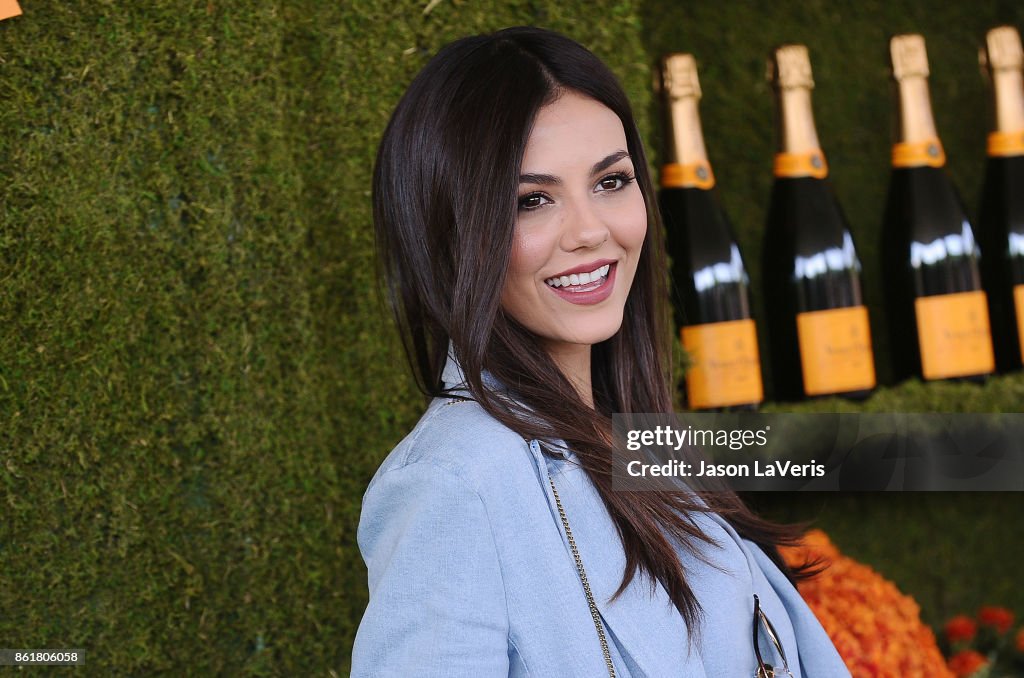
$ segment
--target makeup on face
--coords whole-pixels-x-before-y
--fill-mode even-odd
[[[556,351],[571,346],[589,346],[613,336],[621,326],[626,299],[633,280],[647,227],[646,203],[634,177],[634,170],[621,121],[609,108],[594,100],[569,90],[538,112],[523,158],[518,191],[517,221],[509,269],[502,295],[502,308]]]

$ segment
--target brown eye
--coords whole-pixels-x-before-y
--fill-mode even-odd
[[[601,179],[598,183],[596,188],[600,191],[616,191],[623,188],[634,180],[634,177],[630,174],[620,172],[609,175]]]
[[[518,206],[519,210],[531,210],[536,209],[549,201],[543,194],[535,193],[524,196],[519,199]]]

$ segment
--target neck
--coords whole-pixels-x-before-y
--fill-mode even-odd
[[[549,352],[552,358],[563,374],[575,388],[581,399],[589,408],[594,409],[593,390],[591,375],[591,346],[587,344],[560,344],[556,347],[550,347]]]
[[[798,87],[783,89],[779,96],[781,110],[780,151],[787,153],[806,153],[821,150],[816,131],[811,102],[811,94],[808,88]]]
[[[701,162],[707,163],[707,155],[703,139],[699,114],[697,98],[692,96],[675,99],[670,103],[668,125],[671,142],[668,146],[666,161],[670,163],[689,164]]]
[[[930,101],[927,78],[921,76],[907,76],[900,80],[898,84],[900,99],[901,126],[900,141],[911,143],[925,141],[933,139],[937,136]]]
[[[993,75],[996,103],[995,109],[996,115],[996,130],[1002,132],[1016,132],[1024,130],[1024,87],[1021,69],[997,70]]]

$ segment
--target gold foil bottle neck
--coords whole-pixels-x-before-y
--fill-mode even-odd
[[[1021,69],[1024,64],[1024,50],[1022,46],[1020,35],[1015,27],[1008,26],[1001,26],[988,31],[986,38],[986,44],[987,52],[985,60],[992,71]]]
[[[927,54],[923,36],[919,34],[895,35],[890,42],[890,53],[894,78],[898,81],[908,77],[927,77],[929,73]]]
[[[812,89],[814,85],[808,50],[805,45],[784,45],[775,50],[769,68],[769,78],[779,89],[793,89],[797,88]]]
[[[1024,130],[1024,66],[1024,53],[1019,32],[1014,27],[1001,26],[987,32],[986,44],[980,55],[984,67],[983,72],[993,88],[995,121],[994,129],[988,140],[989,156],[1021,155],[1024,150],[1020,135]]]
[[[662,59],[662,80],[663,90],[670,100],[674,99],[691,98],[700,99],[702,95],[698,78],[696,61],[692,54],[682,53],[672,53],[665,55]]]

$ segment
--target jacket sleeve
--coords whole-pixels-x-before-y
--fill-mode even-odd
[[[508,677],[508,612],[496,547],[486,509],[478,493],[455,473],[422,460],[385,471],[372,482],[364,497],[358,533],[359,546],[368,570],[369,602],[357,632],[353,650],[352,677]]]

